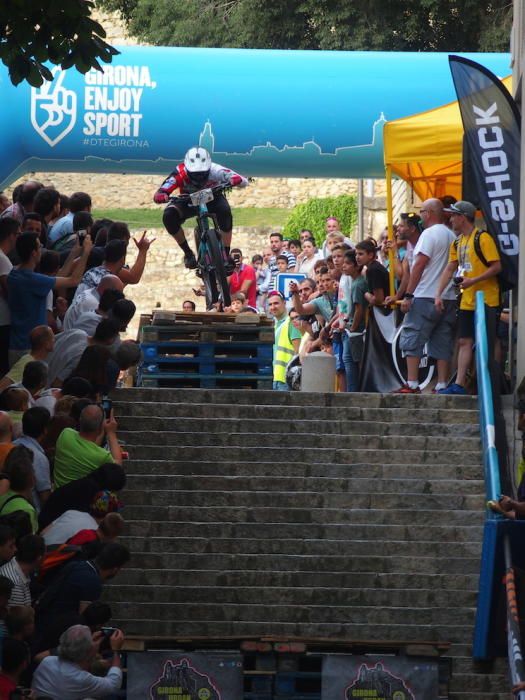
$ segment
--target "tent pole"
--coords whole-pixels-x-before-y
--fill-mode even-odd
[[[387,205],[387,213],[388,241],[394,241],[393,228],[393,206],[392,183],[392,174],[390,166],[386,165],[386,183]],[[394,252],[392,248],[388,251],[389,263],[389,271],[390,293],[392,297],[395,293],[395,281],[394,258]]]

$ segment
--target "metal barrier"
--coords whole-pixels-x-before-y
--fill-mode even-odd
[[[505,572],[507,611],[507,643],[510,675],[510,679],[513,686],[525,680],[525,672],[522,654],[516,593],[516,587],[511,548],[511,535],[515,533],[517,523],[507,521],[491,510],[487,508],[481,563],[478,600],[474,637],[473,654],[475,658],[486,658],[490,656],[491,627],[494,622],[495,604],[501,588],[500,570],[503,564]],[[476,361],[478,392],[478,399],[487,500],[497,500],[501,494],[499,462],[495,441],[495,427],[492,382],[490,374],[485,312],[484,294],[479,290],[476,295],[475,325]],[[516,697],[520,700],[525,700],[525,690],[519,692]]]
[[[501,494],[499,463],[495,442],[495,428],[492,385],[489,370],[488,341],[487,343],[484,293],[479,290],[476,294],[475,324],[476,362],[478,393],[478,398],[485,477],[486,491],[487,500],[497,500]],[[498,519],[498,515],[489,510],[486,515],[490,519]]]

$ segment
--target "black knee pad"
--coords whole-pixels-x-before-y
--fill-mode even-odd
[[[175,206],[169,206],[164,209],[163,216],[163,223],[166,229],[172,236],[176,234],[179,230],[184,220],[179,212]]]

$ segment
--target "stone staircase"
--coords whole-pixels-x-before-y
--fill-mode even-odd
[[[315,394],[215,390],[129,389],[116,391],[113,398],[121,437],[130,453],[124,515],[128,524],[126,542],[132,552],[132,562],[106,590],[116,618],[129,634],[181,637],[284,636],[379,642],[450,642],[451,674],[449,697],[454,700],[502,700],[510,697],[505,661],[499,660],[490,669],[475,667],[470,656],[478,581],[484,511],[484,489],[476,400],[471,397]]]

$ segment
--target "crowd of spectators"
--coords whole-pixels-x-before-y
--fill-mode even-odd
[[[387,230],[383,231],[378,241],[371,237],[355,243],[341,230],[336,217],[326,219],[323,244],[318,246],[311,230],[300,230],[295,239],[285,240],[280,233],[271,233],[268,247],[247,262],[240,249],[231,249],[237,267],[229,279],[232,296],[231,311],[235,313],[251,311],[268,313],[275,318],[274,389],[287,391],[291,388],[289,363],[303,360],[306,354],[321,350],[336,356],[337,391],[357,391],[366,346],[365,337],[372,306],[380,313],[389,313],[392,308],[401,320],[400,347],[407,364],[407,382],[399,388],[399,393],[420,393],[419,372],[422,358],[426,353],[437,362],[436,393],[467,394],[473,355],[475,293],[480,290],[484,291],[491,355],[502,359],[501,348],[494,347],[499,339],[504,340],[508,329],[506,312],[502,307],[498,277],[501,267],[498,249],[489,233],[476,226],[476,208],[471,203],[447,197],[423,201],[419,213],[403,212],[394,228],[394,240],[389,242]],[[393,289],[390,288],[390,264],[393,268]],[[290,274],[298,276],[290,282]]]
[[[4,200],[0,217],[0,633],[3,637],[0,679],[0,699],[22,696],[17,688],[32,689],[30,697],[55,699],[113,697],[122,685],[120,654],[124,633],[111,627],[111,608],[100,600],[104,582],[112,579],[129,560],[129,550],[118,541],[124,530],[119,494],[126,482],[116,417],[108,394],[120,383],[123,372],[140,362],[140,345],[121,337],[136,312],[134,303],[125,296],[127,285],[140,282],[151,241],[145,234],[133,240],[126,223],[92,219],[90,195],[78,191],[69,197],[31,180],[15,188],[12,204]],[[138,249],[133,266],[125,265],[130,242]]]

